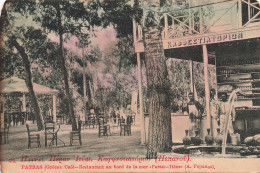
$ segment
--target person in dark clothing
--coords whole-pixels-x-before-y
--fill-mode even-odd
[[[187,105],[186,109],[189,115],[191,125],[189,130],[190,132],[190,136],[194,136],[194,131],[199,129],[200,128],[200,124],[202,116],[203,112],[204,114],[204,109],[202,105],[197,101],[194,99],[194,95],[195,94],[191,93],[190,92],[188,96],[190,101],[187,104]]]

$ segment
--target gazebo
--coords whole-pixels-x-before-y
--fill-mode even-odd
[[[1,108],[5,109],[4,108],[3,104],[5,95],[9,95],[17,93],[21,94],[23,99],[22,100],[22,111],[25,112],[26,110],[26,99],[25,95],[28,93],[28,89],[26,85],[25,80],[12,76],[14,77],[7,78],[0,81],[0,91],[2,104]],[[45,86],[34,83],[33,82],[33,87],[35,94],[47,94],[52,95],[53,99],[53,121],[56,122],[56,95],[59,91],[55,89],[50,88]],[[2,111],[1,109],[1,114],[4,113],[3,109]]]

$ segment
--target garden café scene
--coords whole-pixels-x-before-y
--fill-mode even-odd
[[[73,43],[77,53],[70,50],[68,43],[64,43],[64,53],[68,58],[66,64],[63,69],[68,79],[63,83],[56,66],[51,67],[52,61],[43,61],[39,58],[31,60],[31,70],[18,68],[21,63],[14,62],[15,69],[5,71],[7,77],[1,77],[1,150],[3,159],[17,159],[25,154],[49,158],[49,153],[59,155],[75,155],[75,153],[83,153],[96,160],[99,155],[127,157],[132,156],[149,157],[146,146],[153,142],[153,128],[161,130],[170,126],[170,140],[171,150],[168,154],[192,154],[196,156],[212,157],[217,153],[225,154],[229,157],[259,157],[260,132],[259,125],[260,99],[259,54],[260,46],[258,29],[259,25],[258,17],[259,5],[252,1],[244,1],[239,5],[238,1],[223,2],[228,6],[226,16],[231,10],[241,9],[251,11],[248,18],[242,13],[235,25],[236,33],[226,32],[226,28],[216,26],[214,41],[209,36],[212,26],[204,30],[202,21],[197,21],[199,12],[211,5],[191,6],[194,11],[198,10],[198,14],[189,13],[186,19],[166,13],[160,18],[165,29],[159,34],[154,31],[142,33],[142,28],[134,19],[132,22],[134,46],[129,47],[125,40],[113,38],[113,43],[110,44],[110,35],[106,33],[108,43],[101,48],[96,45],[87,47],[77,38]],[[156,53],[162,53],[166,59],[160,75],[148,76],[153,73],[149,67],[149,57],[161,58]],[[169,82],[169,90],[159,94],[155,92],[153,86],[156,80],[160,82]],[[164,121],[153,115],[159,112],[163,118],[165,113],[169,121],[160,127],[153,122],[156,117],[159,123]],[[133,65],[129,66],[128,58],[121,58],[131,54],[135,59]],[[168,101],[163,106],[153,107],[159,99]],[[159,81],[162,74],[167,74],[168,81]],[[216,7],[215,18],[210,20],[219,19],[218,12],[220,7]],[[158,49],[143,48],[150,45],[156,45]],[[160,94],[164,96],[168,94],[169,99],[162,99]],[[116,35],[116,31],[112,28],[106,32],[112,32]],[[123,53],[117,50],[121,48],[128,51]],[[189,18],[196,20],[188,23]],[[160,113],[160,108],[167,111]],[[18,42],[14,47],[19,48]],[[156,43],[160,38],[162,42]],[[252,28],[248,28],[252,22]],[[239,21],[243,27],[238,25]],[[159,63],[163,61],[153,61]]]

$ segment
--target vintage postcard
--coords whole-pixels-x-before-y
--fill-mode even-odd
[[[2,5],[0,24],[0,141],[0,172],[5,173],[15,172],[19,173],[58,172],[78,173],[83,172],[260,172],[260,148],[260,0],[73,0],[6,0]]]

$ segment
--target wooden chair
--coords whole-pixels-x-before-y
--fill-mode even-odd
[[[9,130],[10,124],[5,123],[4,126],[4,140],[6,144],[8,141]]]
[[[110,127],[107,123],[106,125],[105,122],[104,117],[99,116],[98,119],[98,127],[99,129],[98,134],[99,138],[101,135],[109,137],[108,136],[108,130],[110,133]]]
[[[45,125],[45,148],[47,145],[48,140],[51,140],[53,144],[54,141],[53,140],[55,133],[54,135],[55,125],[54,123],[46,122]],[[57,146],[57,143],[56,144]]]
[[[5,144],[8,142],[8,137],[10,124],[8,123],[4,123],[4,127],[3,131],[1,131],[0,135],[1,133],[0,140],[1,140],[0,144],[2,144],[2,137]]]
[[[82,145],[81,134],[81,125],[82,125],[81,121],[78,121],[78,130],[76,131],[71,131],[70,134],[70,144],[71,146],[74,140],[78,140],[80,144],[81,145]]]
[[[126,122],[122,121],[120,124],[120,136],[121,136],[123,132],[125,137],[126,132],[128,136],[131,135],[131,124],[132,120],[131,116],[127,116]]]
[[[85,128],[88,126],[90,128],[92,125],[94,129],[95,123],[95,117],[91,116],[88,116],[85,121],[85,126],[84,124]]]
[[[33,143],[37,143],[38,148],[41,147],[40,140],[40,136],[39,132],[31,132],[30,127],[30,125],[26,123],[26,125],[28,136],[28,149],[31,148],[31,144]]]
[[[108,122],[108,124],[111,130],[110,129],[110,133],[113,133],[115,130],[116,128],[116,132],[119,133],[120,132],[119,129],[120,125],[119,120],[119,118],[110,118]]]

